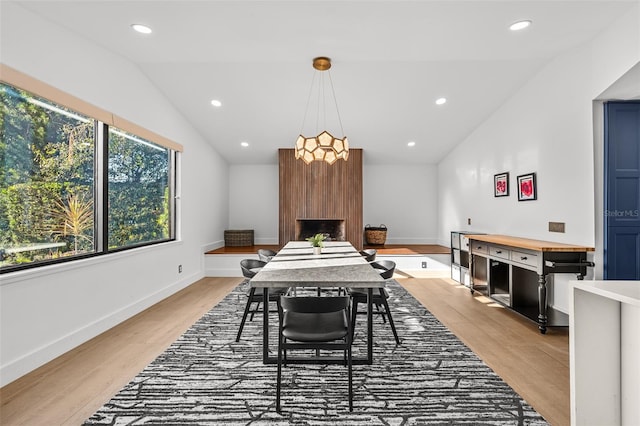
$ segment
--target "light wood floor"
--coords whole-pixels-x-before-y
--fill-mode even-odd
[[[79,425],[149,363],[201,316],[224,297],[242,278],[205,278],[145,311],[18,380],[0,389],[0,425]],[[472,296],[468,290],[448,279],[440,278],[405,278],[397,276],[398,281],[406,288],[506,381],[517,392],[553,425],[563,426],[570,424],[569,387],[568,330],[561,328],[550,328],[545,336],[540,335],[535,324],[497,305],[478,293]]]

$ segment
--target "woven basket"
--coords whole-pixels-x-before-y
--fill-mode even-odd
[[[386,241],[387,231],[386,225],[382,224],[378,227],[372,227],[367,224],[365,228],[365,235],[366,243],[370,245],[384,245]]]
[[[250,246],[254,245],[254,230],[225,230],[224,233],[225,246],[229,247],[244,246]]]

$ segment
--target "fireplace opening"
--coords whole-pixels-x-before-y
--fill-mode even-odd
[[[326,234],[326,241],[345,241],[345,219],[296,219],[296,240],[303,240],[318,233]]]

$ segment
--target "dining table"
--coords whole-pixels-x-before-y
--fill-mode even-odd
[[[312,245],[306,241],[289,241],[250,281],[251,287],[262,288],[265,302],[269,300],[269,289],[282,287],[301,288],[335,289],[362,288],[367,289],[367,348],[365,357],[354,357],[353,364],[373,364],[373,341],[372,296],[374,289],[384,288],[385,281],[376,270],[359,252],[352,244],[346,241],[325,241],[320,254],[314,254]],[[266,305],[263,309],[263,363],[268,364],[277,363],[277,356],[270,356],[269,345],[269,310]],[[315,361],[306,358],[295,358],[287,357],[287,363],[306,363]],[[342,363],[343,359],[322,357],[322,363]]]

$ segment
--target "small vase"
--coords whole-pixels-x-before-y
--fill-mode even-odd
[[[313,254],[316,255],[320,255],[321,253],[321,247],[317,246],[314,246],[313,249]]]

